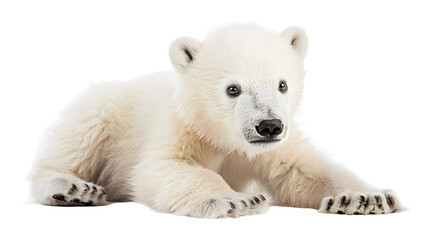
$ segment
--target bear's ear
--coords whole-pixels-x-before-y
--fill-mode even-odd
[[[197,54],[201,44],[201,42],[193,38],[187,37],[180,37],[172,42],[170,46],[169,53],[170,60],[173,65],[177,71],[182,72],[186,72],[187,70],[192,64],[195,60]]]
[[[290,27],[286,29],[280,34],[282,38],[286,40],[287,44],[291,46],[291,48],[295,50],[298,55],[302,58],[304,58],[306,54],[308,45],[308,40],[307,36],[305,32],[302,28],[296,27]]]

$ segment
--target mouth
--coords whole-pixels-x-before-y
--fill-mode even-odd
[[[264,140],[260,140],[250,141],[250,143],[255,144],[268,144],[278,142],[282,140],[280,139],[266,139]]]

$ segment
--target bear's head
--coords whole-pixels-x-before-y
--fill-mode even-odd
[[[175,40],[170,47],[170,60],[180,76],[181,81],[174,100],[177,105],[177,111],[180,117],[203,139],[215,146],[228,151],[237,151],[251,156],[271,150],[279,146],[287,138],[292,118],[301,97],[303,85],[303,62],[308,43],[306,34],[301,28],[291,27],[278,34],[254,25],[244,25],[240,24],[221,28],[211,34],[202,42],[190,37],[182,37]]]

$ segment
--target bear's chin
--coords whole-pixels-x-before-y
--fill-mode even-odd
[[[280,138],[282,139],[264,140],[259,140],[251,141],[247,141],[247,145],[248,145],[252,146],[249,148],[252,155],[255,154],[261,154],[270,151],[274,150],[277,148],[284,142],[285,138]]]

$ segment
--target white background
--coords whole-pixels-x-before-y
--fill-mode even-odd
[[[423,1],[284,1],[181,1],[0,1],[0,143],[2,155],[0,173],[0,239],[32,238],[37,239],[161,239],[207,239],[267,239],[328,238],[332,239],[395,238],[427,239],[428,190],[429,82],[429,25],[428,8]],[[279,32],[291,25],[301,26],[307,31],[310,42],[308,54],[305,64],[307,75],[301,119],[308,135],[321,147],[327,150],[334,158],[374,185],[394,189],[408,208],[407,212],[382,216],[346,216],[318,214],[315,210],[273,207],[264,215],[236,219],[202,220],[156,213],[141,204],[129,203],[90,208],[68,208],[48,207],[26,203],[28,188],[25,178],[30,168],[42,129],[53,122],[61,108],[91,81],[108,80],[125,80],[133,77],[171,68],[168,57],[168,44],[177,37],[185,35],[202,39],[206,33],[221,24],[243,22],[255,22]]]

